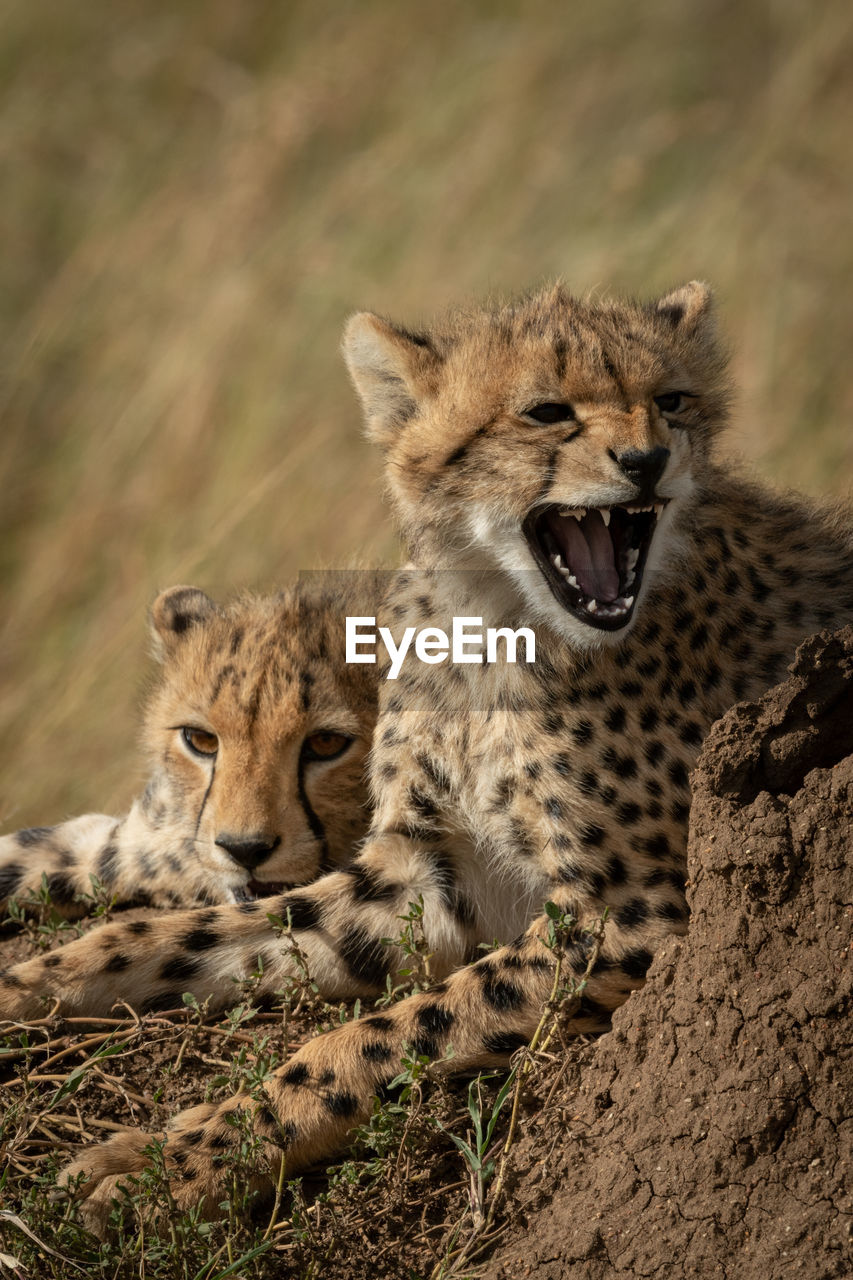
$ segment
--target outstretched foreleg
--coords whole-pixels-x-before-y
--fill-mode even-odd
[[[375,994],[384,989],[387,975],[396,973],[405,963],[404,952],[392,942],[401,935],[401,920],[412,903],[422,903],[424,940],[435,976],[444,975],[465,958],[477,941],[467,912],[458,912],[445,858],[438,860],[433,850],[418,848],[403,835],[374,840],[352,867],[330,874],[305,887],[271,898],[192,911],[175,911],[156,918],[112,922],[46,955],[21,963],[0,977],[0,1016],[19,1018],[36,1015],[47,995],[66,1013],[105,1014],[121,998],[143,1009],[176,1007],[185,991],[219,1009],[240,998],[236,981],[254,978],[256,995],[275,994],[292,978],[309,975],[325,997],[342,998]]]
[[[437,1060],[437,1069],[448,1072],[506,1065],[513,1053],[529,1042],[549,999],[563,997],[561,1027],[564,1034],[604,1029],[610,1013],[643,978],[642,974],[662,933],[656,926],[629,930],[593,919],[576,922],[552,913],[539,918],[521,938],[462,968],[429,990],[311,1040],[265,1082],[261,1099],[237,1096],[211,1108],[181,1113],[166,1132],[164,1155],[176,1202],[185,1206],[202,1202],[211,1215],[228,1193],[224,1171],[228,1149],[238,1142],[242,1126],[234,1123],[233,1113],[242,1110],[268,1157],[266,1174],[260,1173],[258,1186],[273,1186],[284,1160],[287,1177],[344,1149],[354,1128],[369,1119],[375,1098],[396,1077],[407,1054]],[[126,1174],[144,1167],[144,1139],[121,1136],[82,1154],[69,1171],[89,1178],[81,1192],[91,1200],[87,1214],[92,1227],[99,1229],[122,1177],[119,1166],[126,1157]],[[574,903],[561,902],[560,912],[570,911]]]

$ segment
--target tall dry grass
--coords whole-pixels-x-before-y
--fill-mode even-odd
[[[641,6],[609,0],[434,0],[428,7],[399,0],[185,0],[114,0],[56,7],[43,0],[5,0],[0,35],[2,430],[0,434],[0,828],[123,804],[135,784],[135,714],[144,650],[144,608],[156,589],[184,579],[219,593],[239,584],[272,585],[305,566],[395,557],[376,472],[336,350],[345,314],[362,304],[415,320],[465,295],[514,289],[558,273],[578,287],[651,292],[696,275],[717,284],[740,388],[734,443],[769,476],[815,491],[844,492],[853,474],[850,430],[851,249],[853,10],[841,0],[806,6],[795,0],[648,0]]]

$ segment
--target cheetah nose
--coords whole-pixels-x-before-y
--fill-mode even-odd
[[[238,864],[248,870],[253,870],[266,860],[269,856],[280,844],[280,836],[274,836],[264,833],[255,833],[245,836],[238,836],[228,833],[220,833],[215,840],[215,844],[227,851]]]
[[[659,446],[647,451],[634,449],[628,450],[616,456],[617,463],[630,480],[640,487],[643,497],[649,497],[653,494],[655,485],[662,475],[671,453],[665,446]]]

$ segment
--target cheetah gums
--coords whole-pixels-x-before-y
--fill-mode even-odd
[[[480,617],[491,626],[536,628],[535,664],[407,663],[396,681],[383,680],[370,769],[375,813],[354,865],[272,899],[169,914],[141,941],[117,923],[100,930],[101,948],[72,942],[50,972],[37,960],[13,970],[3,989],[4,1013],[20,1017],[48,990],[67,1008],[104,1008],[114,996],[109,959],[118,953],[133,962],[135,997],[154,1002],[176,985],[204,997],[226,971],[244,975],[262,954],[264,983],[273,991],[293,961],[272,939],[266,913],[288,916],[315,979],[329,996],[376,993],[401,959],[388,943],[407,904],[420,898],[437,987],[306,1043],[266,1084],[263,1103],[242,1096],[182,1112],[169,1130],[165,1154],[177,1203],[216,1205],[222,1196],[221,1152],[239,1132],[227,1121],[234,1110],[248,1109],[275,1179],[283,1158],[289,1173],[339,1149],[398,1067],[403,1046],[439,1059],[452,1045],[454,1069],[502,1063],[530,1036],[553,979],[544,901],[574,917],[568,960],[577,975],[587,967],[593,924],[607,911],[603,943],[573,1022],[576,1030],[598,1029],[643,977],[662,938],[687,927],[684,881],[690,771],[710,723],[737,700],[758,694],[781,675],[802,636],[853,619],[853,539],[848,518],[741,481],[711,456],[726,416],[727,384],[707,287],[694,282],[653,303],[584,303],[557,286],[508,305],[460,314],[426,332],[413,333],[367,313],[350,320],[344,351],[365,411],[369,435],[383,448],[391,501],[414,564],[393,581],[379,614],[398,637],[409,627],[449,629],[452,617]],[[84,1153],[68,1172],[86,1172],[87,1217],[97,1226],[123,1177],[144,1166],[147,1135],[129,1132]],[[512,940],[476,961],[477,944]]]
[[[377,680],[371,668],[344,665],[344,612],[369,607],[382,585],[376,575],[356,574],[339,579],[324,573],[272,597],[244,596],[222,607],[194,587],[175,587],[159,595],[151,609],[151,634],[161,671],[147,701],[142,734],[151,770],[145,790],[122,819],[94,813],[49,827],[29,828],[0,838],[0,906],[14,897],[25,911],[39,906],[43,884],[54,909],[65,917],[84,915],[96,887],[118,905],[166,907],[246,901],[307,882],[351,860],[368,823],[365,764],[376,716]],[[114,957],[114,972],[125,969]]]

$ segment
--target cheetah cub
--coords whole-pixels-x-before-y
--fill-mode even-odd
[[[755,696],[777,679],[805,634],[853,619],[853,536],[848,518],[747,483],[711,456],[726,416],[727,382],[707,287],[693,282],[654,302],[579,302],[557,286],[507,305],[465,312],[417,334],[365,313],[350,320],[343,347],[373,438],[383,450],[390,498],[415,566],[392,583],[381,613],[396,641],[431,627],[450,632],[454,618],[480,618],[498,629],[534,629],[536,662],[479,663],[430,658],[405,662],[397,680],[384,679],[370,768],[375,807],[371,828],[355,864],[273,899],[276,915],[287,915],[317,983],[330,996],[375,994],[398,965],[398,916],[419,897],[437,987],[308,1042],[266,1084],[262,1103],[242,1096],[179,1114],[164,1147],[176,1201],[215,1207],[225,1196],[220,1153],[241,1131],[227,1120],[234,1109],[246,1109],[268,1152],[271,1179],[335,1152],[370,1111],[373,1096],[397,1073],[402,1047],[439,1058],[452,1046],[454,1068],[503,1063],[531,1035],[553,978],[543,903],[550,901],[575,919],[568,960],[577,976],[587,967],[594,923],[607,913],[603,943],[573,1025],[598,1029],[643,978],[661,939],[686,928],[685,854],[690,772],[711,722],[740,698]],[[173,986],[179,965],[184,987],[204,997],[224,970],[246,974],[261,952],[271,991],[294,962],[271,938],[264,903],[208,908],[199,945],[196,912],[168,918],[148,955],[116,924],[102,931],[116,950],[135,958],[137,993],[149,1001]],[[50,991],[68,1007],[97,1005],[111,993],[108,957],[73,942],[50,973],[37,962],[15,969],[2,997],[9,1014],[31,1009],[37,992]],[[143,1167],[146,1135],[129,1132],[83,1154],[70,1172],[86,1172],[87,1215],[98,1226],[122,1177]],[[477,944],[497,937],[507,944],[475,961]]]
[[[45,883],[53,906],[65,917],[83,914],[97,884],[119,905],[166,906],[244,902],[304,883],[351,859],[368,823],[365,763],[376,715],[377,683],[372,667],[344,665],[344,612],[367,607],[372,598],[370,575],[355,574],[344,581],[325,574],[273,597],[244,596],[222,607],[193,587],[175,587],[160,594],[151,608],[150,623],[160,674],[147,702],[142,735],[151,770],[146,787],[123,819],[92,813],[54,826],[25,829],[0,838],[0,906],[14,896],[26,911],[38,904]]]

